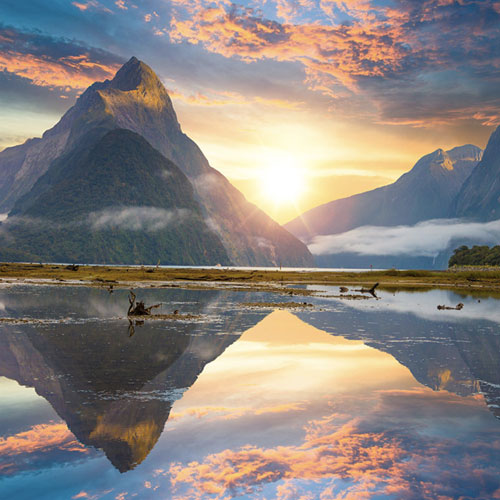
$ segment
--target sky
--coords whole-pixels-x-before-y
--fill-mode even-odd
[[[0,7],[0,150],[41,134],[56,123],[83,90],[95,81],[109,78],[133,55],[150,65],[168,89],[183,130],[201,147],[212,166],[220,170],[252,201],[282,223],[319,204],[390,183],[412,167],[418,158],[439,148],[447,149],[470,142],[484,148],[490,134],[500,122],[500,0],[263,0],[239,1],[175,0],[2,0]]]

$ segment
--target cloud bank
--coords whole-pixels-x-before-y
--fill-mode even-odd
[[[115,229],[152,232],[164,229],[171,224],[183,222],[188,218],[191,212],[186,209],[181,209],[169,210],[153,207],[142,207],[115,207],[109,208],[90,214],[89,219],[92,230]]]
[[[364,226],[339,234],[316,236],[307,247],[315,255],[330,255],[344,253],[352,253],[360,255],[374,255],[378,256],[391,255],[397,255],[435,257],[442,251],[446,250],[454,240],[473,241],[479,244],[491,244],[500,242],[500,220],[483,223],[477,222],[469,222],[458,219],[436,219],[419,223],[413,226],[397,226],[393,227],[371,226]]]

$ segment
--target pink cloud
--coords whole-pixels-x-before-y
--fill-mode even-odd
[[[36,85],[41,86],[76,89],[84,89],[96,81],[112,77],[120,65],[112,65],[93,60],[88,53],[79,55],[67,56],[56,59],[50,59],[42,55],[37,55],[10,50],[5,50],[0,55],[0,70],[5,70],[30,80]]]
[[[30,453],[47,451],[54,448],[64,449],[68,451],[76,451],[86,453],[86,447],[79,443],[65,424],[61,422],[35,425],[30,429],[5,438],[0,438],[0,455],[4,456],[13,456],[25,453]]]

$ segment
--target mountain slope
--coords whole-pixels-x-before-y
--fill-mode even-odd
[[[456,217],[469,217],[481,220],[492,220],[500,218],[500,126],[493,133],[490,138],[481,161],[473,171],[458,194],[453,205],[453,210]]]
[[[53,129],[45,133],[43,138],[34,143],[39,148],[52,137],[58,137],[58,148],[50,148],[51,154],[31,161],[29,170],[22,160],[22,156],[33,155],[31,143],[0,153],[0,207],[10,210],[21,197],[39,196],[48,186],[37,185],[36,193],[29,193],[35,183],[48,169],[51,162],[74,151],[90,134],[98,137],[110,129],[121,128],[131,130],[143,136],[151,145],[176,164],[188,177],[194,186],[196,198],[200,203],[204,217],[221,239],[232,263],[239,265],[275,265],[304,266],[313,264],[313,259],[306,246],[245,198],[221,173],[211,167],[198,146],[182,132],[166,89],[152,70],[147,65],[133,57],[119,70],[113,80],[95,83],[82,94],[76,103]]]
[[[230,263],[220,240],[204,221],[190,182],[176,166],[151,147],[144,138],[128,130],[115,129],[92,143],[91,137],[83,141],[84,147],[61,159],[60,165],[56,162],[37,182],[31,191],[32,196],[25,196],[13,209],[9,218],[2,225],[0,257],[5,260],[37,260],[67,262],[119,263],[155,263],[159,260],[171,264],[205,264]]]
[[[401,176],[395,183],[347,198],[336,200],[312,209],[285,225],[288,230],[298,237],[306,241],[317,235],[334,234],[344,232],[354,228],[366,225],[384,226],[411,225],[423,220],[449,216],[450,206],[461,187],[481,158],[481,149],[472,145],[465,145],[448,151],[438,150],[421,158],[410,171]]]

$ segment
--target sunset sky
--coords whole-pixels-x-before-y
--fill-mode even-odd
[[[1,0],[0,13],[0,149],[22,142],[54,125],[82,91],[94,81],[111,78],[120,66],[133,55],[152,66],[169,90],[183,130],[198,143],[213,166],[223,172],[250,199],[282,223],[315,205],[392,182],[423,155],[441,147],[445,149],[471,142],[483,148],[494,127],[500,123],[500,0],[259,0],[244,2],[192,0]]]

